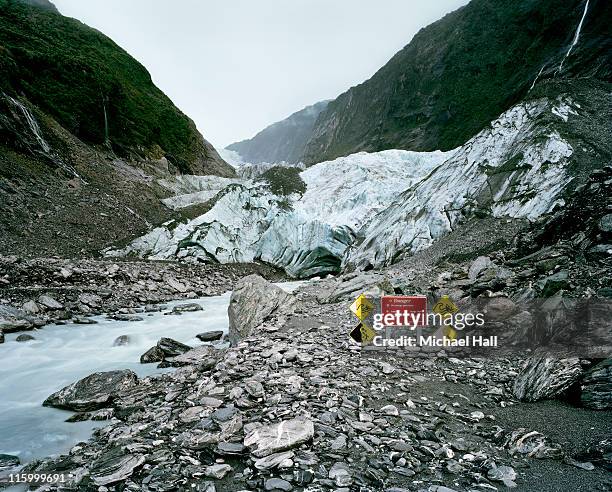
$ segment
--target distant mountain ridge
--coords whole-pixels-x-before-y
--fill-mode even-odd
[[[278,162],[297,163],[301,160],[306,144],[310,138],[313,126],[318,116],[326,107],[329,101],[322,101],[294,113],[287,118],[267,127],[252,138],[234,143],[226,147],[229,150],[238,152],[244,161],[252,163],[266,162],[271,163]]]
[[[361,151],[373,152],[393,148],[417,151],[448,150],[462,144],[527,93],[535,82],[550,77],[587,76],[609,81],[612,74],[612,46],[609,33],[609,20],[612,16],[611,2],[603,0],[517,0],[510,2],[503,0],[475,0],[418,32],[410,43],[368,80],[350,89],[328,104],[318,117],[301,159],[308,165]],[[581,27],[575,46],[577,28]]]

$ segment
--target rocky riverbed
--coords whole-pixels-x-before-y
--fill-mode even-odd
[[[474,490],[603,490],[611,486],[610,465],[611,412],[590,410],[554,403],[544,408],[538,404],[519,403],[515,394],[516,379],[526,375],[520,356],[490,359],[456,358],[440,350],[407,356],[403,351],[371,352],[350,341],[348,334],[354,323],[347,308],[352,292],[329,299],[330,286],[352,282],[348,279],[313,281],[288,300],[270,284],[262,290],[263,281],[249,277],[240,283],[230,303],[230,329],[250,325],[239,333],[230,349],[197,348],[184,354],[181,366],[173,372],[141,378],[126,372],[94,378],[63,391],[61,406],[82,412],[83,399],[97,402],[90,405],[113,415],[109,425],[96,431],[91,441],[75,445],[68,455],[29,463],[28,472],[61,472],[72,474],[62,490],[115,490],[288,491],[293,490],[388,491],[423,490],[440,492]],[[554,428],[567,428],[583,437],[578,445],[568,445]],[[370,290],[381,289],[381,282],[365,283]],[[57,395],[47,403],[57,404]],[[545,410],[548,418],[537,417]]]
[[[0,344],[5,333],[38,329],[51,323],[62,324],[73,321],[77,323],[89,323],[88,317],[106,313],[118,319],[129,319],[148,309],[157,310],[152,305],[178,299],[191,299],[222,294],[232,289],[236,281],[248,274],[257,273],[271,280],[278,281],[285,279],[284,275],[272,268],[254,264],[206,265],[188,265],[166,262],[83,260],[71,260],[56,258],[43,258],[31,259],[14,256],[0,256]]]

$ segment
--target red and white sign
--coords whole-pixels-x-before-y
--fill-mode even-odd
[[[427,298],[424,296],[382,296],[381,301],[382,323],[386,326],[424,326],[427,322]]]

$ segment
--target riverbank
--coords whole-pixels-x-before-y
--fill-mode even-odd
[[[201,354],[193,363],[170,373],[141,378],[136,385],[118,391],[111,405],[115,415],[109,426],[96,430],[91,441],[74,446],[68,455],[31,464],[26,470],[40,473],[62,471],[73,473],[75,490],[91,490],[123,484],[126,490],[198,490],[205,491],[270,490],[344,490],[400,491],[499,490],[509,486],[520,491],[558,491],[561,483],[569,490],[603,490],[611,485],[609,473],[580,458],[588,443],[581,440],[580,450],[557,443],[536,418],[541,407],[517,402],[511,391],[520,359],[455,359],[442,352],[420,354],[419,358],[408,358],[401,351],[369,352],[350,342],[347,334],[354,323],[345,299],[321,304],[321,281],[297,291],[295,313],[280,321],[273,316],[235,347]],[[607,412],[598,413],[598,419],[566,417],[586,414],[583,408],[568,408],[565,418],[574,433],[585,433],[585,426],[605,426]],[[543,458],[528,456],[536,447]]]
[[[3,334],[43,328],[46,324],[87,323],[87,317],[108,313],[123,317],[135,315],[152,305],[178,299],[191,299],[222,294],[232,289],[239,279],[255,272],[271,281],[282,281],[287,279],[283,273],[268,266],[256,264],[187,264],[168,262],[85,260],[72,260],[56,258],[44,258],[30,259],[13,256],[0,256],[0,341]]]

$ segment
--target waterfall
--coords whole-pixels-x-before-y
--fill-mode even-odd
[[[73,167],[63,161],[63,159],[52,151],[51,147],[44,138],[39,125],[31,111],[22,103],[16,99],[3,93],[3,94],[23,116],[29,129],[34,136],[36,141],[45,155],[49,158],[59,167],[69,174],[80,179],[84,184],[88,184],[77,172]]]
[[[50,152],[51,148],[42,135],[40,128],[36,120],[30,110],[19,101],[11,96],[7,96],[9,100],[13,103],[13,105],[19,109],[23,115],[27,123],[30,130],[33,134],[45,154],[47,154]]]
[[[534,87],[536,83],[543,71],[545,67],[545,65],[543,65],[535,78],[528,92],[532,90]]]
[[[589,4],[589,0],[586,0],[584,9],[583,14],[576,30],[573,40],[559,66],[555,74],[560,73],[561,70],[565,61],[569,56],[572,50],[578,42],[583,23],[587,13]]]

